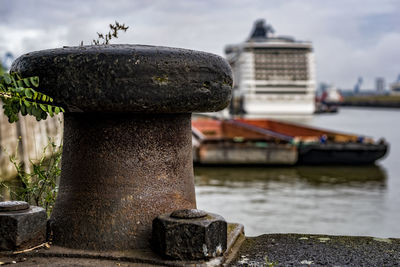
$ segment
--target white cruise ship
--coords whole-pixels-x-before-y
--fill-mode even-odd
[[[273,30],[270,26],[266,25],[264,20],[258,20],[255,24],[251,36],[246,42],[235,45],[228,45],[225,49],[226,56],[233,70],[234,80],[233,97],[229,113],[249,117],[300,116],[313,114],[315,109],[315,65],[312,44],[309,42],[299,42],[290,37],[280,36],[270,36]]]

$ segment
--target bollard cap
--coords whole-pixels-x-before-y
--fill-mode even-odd
[[[17,72],[26,77],[35,75],[40,77],[39,89],[44,93],[52,97],[69,112],[121,112],[144,113],[184,113],[217,111],[226,107],[230,101],[232,84],[232,73],[229,65],[222,57],[208,53],[178,48],[138,45],[100,45],[90,46],[67,47],[33,52],[21,56],[12,64],[11,71]]]
[[[30,207],[28,203],[23,201],[3,201],[5,202],[0,202],[0,212],[18,211],[30,209],[28,208]]]

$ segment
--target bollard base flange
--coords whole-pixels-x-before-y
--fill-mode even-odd
[[[226,266],[235,258],[244,239],[244,228],[242,224],[228,223],[228,235],[227,250],[223,256],[214,258],[208,260],[190,261],[167,260],[155,253],[150,249],[138,249],[126,251],[95,251],[79,250],[53,246],[47,249],[43,248],[16,254],[16,252],[4,252],[0,253],[0,262],[13,262],[20,263],[24,266],[43,266],[58,265],[62,266],[69,264],[80,266],[115,266],[116,262],[120,266],[131,266],[136,264],[142,266],[186,266],[190,265],[195,266]]]

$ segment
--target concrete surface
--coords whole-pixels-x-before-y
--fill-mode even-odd
[[[396,266],[400,265],[400,239],[391,239],[367,237],[334,236],[326,235],[291,234],[269,234],[256,237],[247,237],[240,249],[237,259],[232,264],[232,266]]]

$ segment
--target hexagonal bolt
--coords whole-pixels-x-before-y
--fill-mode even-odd
[[[121,250],[150,247],[151,223],[157,215],[180,209],[196,208],[192,161],[191,112],[204,112],[221,110],[227,106],[231,97],[232,74],[228,63],[222,58],[212,54],[190,50],[162,47],[131,45],[103,45],[95,46],[70,47],[34,52],[22,56],[13,63],[11,70],[25,76],[39,75],[40,89],[65,108],[64,121],[63,162],[58,196],[51,217],[52,221],[53,243],[59,246],[81,249],[108,250]]]
[[[46,241],[46,224],[47,216],[46,212],[43,208],[35,206],[29,206],[28,203],[20,201],[7,201],[5,202],[0,202],[0,250],[14,250],[27,248],[41,244]]]
[[[152,231],[152,241],[153,249],[165,257],[182,260],[195,260],[212,258],[223,255],[227,246],[227,224],[223,217],[219,215],[193,209],[188,210],[181,210],[161,215],[154,219]]]

